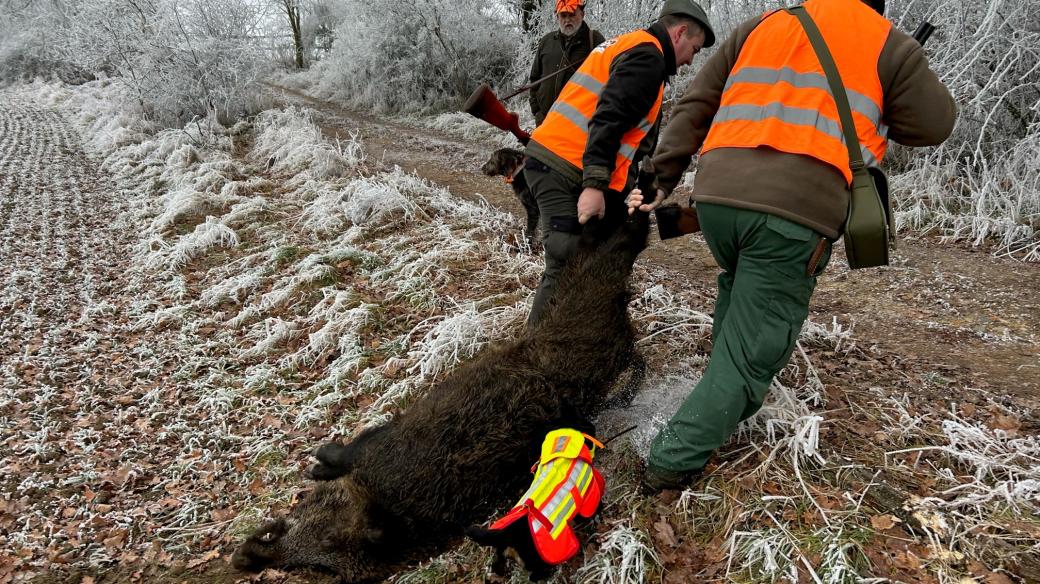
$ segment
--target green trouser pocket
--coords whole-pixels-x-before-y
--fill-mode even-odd
[[[759,331],[759,335],[752,345],[752,352],[749,356],[749,362],[755,366],[755,377],[769,380],[785,367],[794,349],[808,311],[801,312],[786,299],[773,298],[767,307]],[[764,398],[764,395],[754,397]]]
[[[803,247],[811,241],[813,246],[803,266],[800,261],[794,264],[785,266],[782,271],[793,277],[807,277],[814,278],[820,275],[826,269],[831,256],[832,246],[830,241],[812,229],[775,215],[768,215],[766,221],[766,227],[775,233],[797,246]],[[807,242],[801,244],[792,242]]]

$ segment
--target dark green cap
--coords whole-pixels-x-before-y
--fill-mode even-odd
[[[715,42],[715,35],[704,10],[698,3],[691,0],[667,0],[663,6],[659,16],[659,18],[669,15],[684,15],[692,18],[698,22],[704,30],[705,34],[705,39],[704,48],[711,47]]]

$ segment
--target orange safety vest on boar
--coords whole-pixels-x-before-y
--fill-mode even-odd
[[[616,57],[626,51],[639,45],[650,43],[663,52],[660,41],[645,30],[639,30],[616,37],[601,44],[594,49],[564,87],[542,124],[537,127],[531,136],[532,140],[581,170],[583,166],[582,161],[589,135],[588,125],[595,112],[600,97],[609,77],[611,66]],[[609,186],[611,190],[620,191],[625,187],[629,170],[640,144],[656,123],[661,109],[664,86],[663,81],[658,89],[655,103],[644,120],[623,135]]]
[[[831,95],[827,77],[797,17],[781,11],[766,14],[745,42],[726,83],[720,104],[702,148],[702,153],[718,148],[734,147],[743,148],[769,147],[784,152],[811,156],[835,167],[851,185],[852,175],[836,104]],[[820,30],[836,64],[847,93],[865,164],[877,167],[887,148],[886,129],[882,123],[883,92],[877,70],[878,60],[892,27],[888,21],[860,0],[809,0],[803,5]]]
[[[526,517],[538,555],[551,566],[562,563],[578,553],[580,545],[569,522],[574,516],[591,517],[597,509],[604,491],[604,479],[592,465],[595,447],[603,445],[592,437],[572,429],[557,429],[546,435],[532,485],[508,514],[491,525],[491,529],[504,529],[516,521]]]

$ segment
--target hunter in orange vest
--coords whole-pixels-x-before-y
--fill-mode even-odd
[[[693,197],[705,240],[722,270],[714,314],[712,355],[700,381],[652,444],[644,482],[648,490],[683,487],[704,468],[712,452],[727,441],[740,422],[759,411],[775,375],[787,365],[804,322],[817,279],[829,261],[832,241],[842,233],[849,205],[850,161],[835,101],[823,67],[797,16],[778,9],[741,24],[703,67],[673,111],[653,161],[659,191],[653,205],[641,205],[642,193],[632,193],[630,207],[650,211],[679,183],[694,154],[700,151]],[[884,0],[807,0],[803,8],[818,29],[834,61],[849,104],[865,164],[881,165],[890,139],[912,147],[940,144],[951,134],[957,112],[952,97],[929,66],[921,45],[883,18]]]
[[[525,175],[540,210],[546,265],[529,317],[529,326],[536,324],[555,287],[557,277],[576,250],[581,225],[594,217],[603,218],[610,205],[613,216],[623,216],[623,197],[634,185],[638,160],[650,153],[655,142],[661,114],[664,86],[679,66],[689,64],[700,48],[713,45],[714,35],[703,10],[692,0],[667,0],[656,24],[647,29],[631,32],[606,41],[594,49],[564,87],[542,124],[536,128],[526,149]]]

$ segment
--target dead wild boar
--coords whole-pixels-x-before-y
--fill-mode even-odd
[[[315,452],[319,462],[311,470],[312,477],[322,481],[286,516],[261,526],[234,554],[233,563],[239,569],[256,572],[268,567],[309,567],[333,572],[349,583],[382,579],[402,567],[439,553],[460,539],[464,529],[506,508],[525,489],[544,434],[557,427],[582,425],[604,408],[615,380],[627,366],[642,364],[634,349],[634,334],[627,312],[627,285],[635,258],[646,245],[647,223],[643,213],[626,222],[620,210],[615,218],[586,228],[576,258],[566,269],[542,320],[515,339],[489,348],[453,372],[410,407],[382,426],[368,429],[348,444],[328,443]]]

